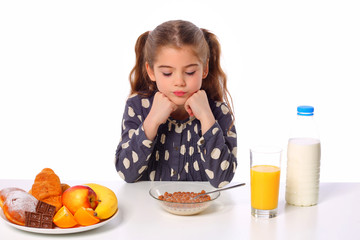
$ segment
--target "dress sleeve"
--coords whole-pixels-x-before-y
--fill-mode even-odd
[[[204,168],[207,177],[210,183],[215,187],[222,187],[229,183],[234,176],[237,165],[237,138],[235,124],[228,130],[232,122],[232,118],[226,105],[223,103],[217,105],[213,110],[216,121],[214,125],[205,133],[200,138],[197,143],[200,151],[202,161],[200,161]]]
[[[122,127],[122,135],[116,151],[115,162],[115,166],[118,173],[126,182],[135,182],[141,178],[143,174],[148,167],[148,161],[153,151],[153,142],[146,137],[143,127],[143,121],[146,117],[143,113],[141,104],[131,98],[127,100],[123,116]]]

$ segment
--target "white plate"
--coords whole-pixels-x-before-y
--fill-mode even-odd
[[[0,215],[3,221],[7,224],[18,229],[25,231],[44,234],[63,234],[76,233],[90,230],[98,228],[102,226],[111,222],[119,214],[119,210],[110,218],[93,225],[87,226],[83,226],[72,228],[60,228],[56,227],[52,229],[38,228],[27,227],[15,224],[12,223],[8,221],[4,214],[2,209],[0,207]]]

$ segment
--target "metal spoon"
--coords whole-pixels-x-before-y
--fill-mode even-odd
[[[193,198],[194,199],[195,199],[201,196],[217,192],[230,189],[237,187],[243,186],[246,184],[244,183],[240,183],[242,184],[237,184],[229,187],[216,189],[216,190],[211,191],[201,194],[198,195]]]

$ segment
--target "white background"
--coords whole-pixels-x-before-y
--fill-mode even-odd
[[[167,20],[178,19],[190,20],[198,26],[209,29],[217,35],[222,45],[222,65],[228,76],[228,85],[234,101],[238,138],[238,169],[234,180],[249,182],[249,146],[260,143],[276,144],[284,148],[283,161],[284,170],[286,165],[286,145],[292,121],[296,118],[296,106],[304,104],[314,105],[322,143],[321,181],[360,181],[359,130],[360,116],[359,112],[360,48],[360,3],[355,0],[254,1],[196,1],[192,0],[174,1],[167,0],[161,1],[0,1],[0,179],[32,178],[45,167],[52,167],[62,180],[120,180],[114,166],[114,156],[121,132],[121,122],[126,98],[129,92],[128,76],[135,60],[134,49],[135,41],[140,34]]]

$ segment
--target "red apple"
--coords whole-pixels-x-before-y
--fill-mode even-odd
[[[63,193],[62,198],[62,204],[66,206],[70,211],[73,215],[80,207],[90,208],[94,209],[97,207],[98,203],[97,195],[96,194],[90,187],[82,185],[77,185],[69,188]]]

